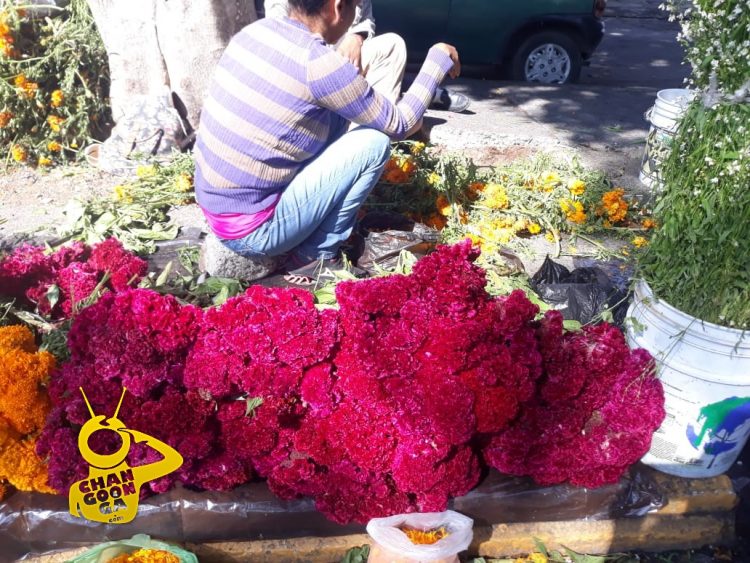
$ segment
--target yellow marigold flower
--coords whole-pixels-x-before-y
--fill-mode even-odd
[[[6,127],[9,123],[13,115],[11,112],[5,111],[4,112],[0,112],[0,128],[2,128]]]
[[[44,167],[49,166],[51,165],[53,161],[49,158],[45,156],[40,156],[38,159],[38,165]]]
[[[181,559],[177,556],[167,551],[142,548],[128,554],[121,554],[109,560],[109,563],[180,563]]]
[[[51,115],[47,117],[47,122],[51,129],[55,132],[60,132],[61,126],[65,120],[64,118],[57,116]]]
[[[426,147],[426,144],[422,142],[415,142],[412,146],[410,151],[412,155],[418,155],[422,153]]]
[[[542,229],[540,225],[538,223],[532,222],[528,227],[528,232],[533,235],[539,234],[540,233]]]
[[[641,248],[646,246],[650,243],[649,242],[646,238],[641,236],[636,236],[632,241],[633,246],[637,248]]]
[[[52,92],[51,97],[51,105],[56,108],[63,104],[64,99],[64,95],[62,91],[58,89]]]
[[[114,199],[118,201],[125,201],[128,197],[128,188],[124,185],[117,185],[113,188],[114,194]]]
[[[413,160],[409,158],[405,158],[400,162],[400,167],[403,172],[409,176],[413,175],[413,174],[417,169],[417,167]]]
[[[543,190],[547,192],[551,191],[561,183],[561,179],[559,175],[555,172],[548,172],[541,178],[542,186]]]
[[[520,232],[526,230],[529,224],[528,219],[524,218],[519,218],[512,223],[512,229],[516,232]]]
[[[531,553],[528,557],[515,559],[514,563],[548,563],[548,558],[544,554],[540,553]]]
[[[442,177],[436,172],[433,172],[428,176],[427,181],[429,184],[434,186],[438,184],[442,181]]]
[[[13,145],[11,152],[12,158],[17,162],[25,162],[28,158],[28,153],[25,147],[18,145]]]
[[[136,169],[136,176],[139,178],[146,178],[152,176],[156,173],[156,167],[153,165],[139,165]]]
[[[509,200],[504,187],[498,184],[488,184],[485,188],[483,195],[485,205],[491,209],[506,209],[509,205]]]
[[[478,181],[472,183],[467,187],[466,192],[467,196],[471,199],[475,199],[479,197],[484,191],[487,185],[483,182]]]
[[[657,226],[655,221],[651,218],[647,218],[642,221],[642,227],[645,229],[653,229]]]
[[[441,216],[448,217],[453,214],[453,207],[452,205],[445,195],[441,194],[436,198],[435,206],[438,212]]]
[[[24,88],[27,83],[27,79],[25,75],[23,74],[18,74],[14,79],[14,83],[16,87],[20,88]]]
[[[571,194],[578,196],[582,195],[586,189],[586,183],[579,179],[572,179],[568,184],[568,188]]]
[[[51,152],[59,152],[63,149],[62,148],[61,144],[55,141],[49,141],[47,145],[47,149]]]
[[[193,187],[193,179],[189,174],[185,173],[180,173],[175,179],[174,185],[176,190],[180,192],[186,192],[190,191]]]
[[[547,232],[545,235],[545,239],[549,242],[553,243],[557,241],[556,240],[554,234],[551,232]]]
[[[474,245],[482,247],[483,240],[480,236],[473,233],[468,233],[467,237],[472,243]]]
[[[78,148],[78,143],[74,141],[70,143],[71,148],[76,149]]]

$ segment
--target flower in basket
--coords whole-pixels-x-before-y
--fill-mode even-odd
[[[46,463],[35,453],[37,437],[43,426],[51,405],[43,387],[55,365],[54,357],[48,352],[38,351],[31,331],[23,326],[0,327],[0,483],[8,483],[17,489],[25,491],[53,492],[48,483]]]

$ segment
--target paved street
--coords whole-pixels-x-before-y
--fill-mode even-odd
[[[637,177],[648,124],[642,116],[653,103],[659,89],[681,87],[688,68],[681,65],[682,51],[676,41],[677,25],[666,21],[665,15],[657,9],[661,0],[610,0],[606,15],[606,34],[589,67],[584,68],[579,85],[539,86],[488,80],[460,79],[449,86],[468,94],[474,102],[466,114],[431,111],[428,115],[432,141],[450,148],[472,148],[499,153],[517,154],[519,148],[542,149],[557,152],[561,149],[574,147],[586,164],[607,170],[622,184],[634,190],[641,189]]]

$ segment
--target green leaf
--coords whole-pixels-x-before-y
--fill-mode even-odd
[[[212,302],[215,306],[219,306],[225,303],[230,296],[229,293],[229,288],[225,284],[217,294],[213,297]]]
[[[172,269],[173,263],[174,262],[170,261],[163,270],[158,277],[155,283],[155,287],[163,286],[166,282]]]
[[[46,293],[46,297],[49,303],[51,309],[53,309],[60,299],[61,294],[59,286],[52,284],[48,289]]]
[[[256,415],[255,410],[261,406],[264,401],[262,397],[257,397],[251,398],[249,397],[245,399],[246,401],[246,411],[245,416],[248,417],[252,416],[253,418]]]
[[[341,561],[341,563],[366,563],[368,559],[370,550],[370,545],[365,545],[363,546],[354,548],[349,550]]]
[[[580,321],[574,320],[564,320],[563,323],[563,328],[568,331],[579,331],[582,329],[582,325]]]

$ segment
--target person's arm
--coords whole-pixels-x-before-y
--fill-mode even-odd
[[[365,40],[372,38],[375,34],[375,24],[372,12],[372,7],[371,0],[362,0],[361,4],[357,6],[354,20],[346,35],[337,43],[337,50],[342,56],[348,60],[362,73],[361,54],[362,46]]]
[[[310,52],[307,74],[310,91],[318,104],[337,113],[352,122],[379,130],[396,139],[403,139],[407,132],[419,122],[431,101],[437,87],[449,72],[454,78],[461,71],[458,56],[454,48],[443,43],[432,47],[420,71],[412,85],[397,104],[374,91],[353,65],[321,42],[313,45]]]
[[[277,19],[287,17],[289,13],[289,4],[287,0],[264,0],[264,5],[265,17],[275,18]]]
[[[356,11],[354,21],[347,33],[350,34],[359,34],[365,39],[371,38],[375,35],[376,29],[372,8],[372,4],[371,0],[362,0]]]

